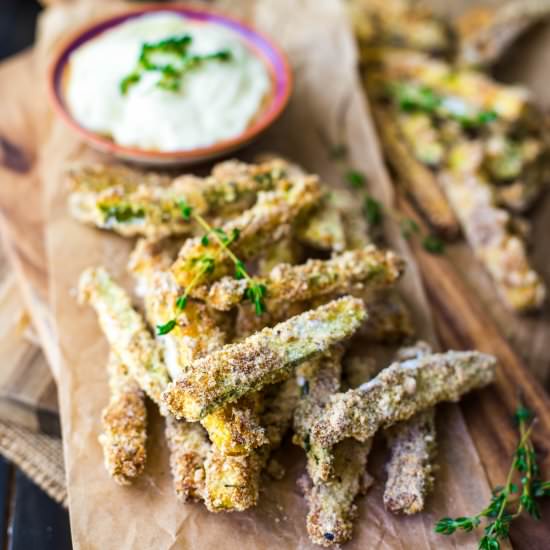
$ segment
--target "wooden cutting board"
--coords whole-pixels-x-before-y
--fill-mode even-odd
[[[545,477],[550,477],[550,400],[500,333],[493,322],[445,258],[430,256],[416,246],[417,257],[431,299],[437,327],[444,347],[458,349],[475,348],[496,354],[502,364],[496,385],[460,404],[462,408],[482,462],[492,483],[501,484],[505,478],[516,436],[510,419],[516,406],[518,389],[521,388],[526,401],[537,413],[540,419],[536,435],[537,444],[544,459],[543,470]],[[23,292],[24,298],[43,343],[55,365],[55,336],[51,328],[46,302],[48,283],[42,236],[42,214],[39,183],[34,176],[37,159],[33,132],[43,131],[44,123],[34,128],[36,117],[48,117],[47,113],[27,98],[13,97],[6,82],[12,78],[27,79],[31,90],[33,83],[33,59],[28,53],[0,68],[0,104],[9,106],[6,118],[0,117],[0,146],[3,153],[0,157],[0,205],[2,232],[8,236],[8,254]],[[512,540],[515,548],[545,548],[550,537],[549,522],[536,524],[530,521],[521,521],[512,530]],[[399,205],[409,217],[414,214],[402,200]],[[27,101],[20,109],[13,109],[13,105]],[[20,113],[10,118],[10,112]],[[550,510],[546,510],[546,518],[550,517]]]

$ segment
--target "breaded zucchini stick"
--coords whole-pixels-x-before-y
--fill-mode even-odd
[[[417,413],[443,401],[456,401],[466,392],[485,386],[494,380],[496,361],[494,357],[476,352],[451,352],[429,355],[403,362],[398,362],[385,369],[374,379],[358,388],[332,396],[331,400],[311,430],[311,441],[328,448],[348,437],[364,441],[373,436],[379,428],[388,427],[398,422],[409,419]]]
[[[165,434],[170,453],[169,462],[176,495],[182,502],[203,500],[205,493],[205,462],[211,448],[211,444],[205,431],[198,423],[191,423],[180,421],[169,415],[166,419]]]
[[[384,500],[385,507],[393,513],[413,514],[423,510],[426,498],[433,488],[434,483],[435,457],[437,451],[435,421],[435,410],[431,408],[417,414],[407,421],[401,422],[386,430],[385,434],[391,453],[390,458],[386,467],[388,477],[385,485]],[[431,354],[433,350],[427,343],[420,341],[412,346],[400,348],[396,355],[396,360],[403,361],[414,359]]]
[[[109,385],[111,394],[109,405],[102,411],[102,421],[103,431],[99,437],[99,441],[103,449],[105,467],[112,478],[120,485],[128,485],[143,472],[146,461],[147,414],[143,392],[133,378],[129,375],[128,370],[115,353],[111,351],[107,366],[109,377]]]
[[[287,189],[259,194],[257,203],[250,209],[223,225],[221,229],[229,236],[238,233],[238,238],[231,246],[231,250],[243,262],[256,256],[270,245],[288,235],[290,226],[298,215],[314,205],[318,201],[320,194],[318,178],[311,176],[303,176],[287,182]],[[189,287],[196,277],[197,269],[207,258],[212,264],[210,269],[204,273],[201,282],[204,285],[211,283],[224,276],[234,272],[235,266],[217,239],[211,237],[206,245],[203,238],[194,238],[187,240],[180,251],[179,256],[172,268],[176,280],[184,288]],[[202,289],[198,287],[191,294],[200,298]]]
[[[393,115],[386,107],[374,106],[374,114],[384,147],[387,159],[397,174],[405,190],[413,199],[435,230],[450,238],[458,235],[459,227],[455,214],[449,205],[443,192],[433,172],[416,158],[413,152],[406,144]]]
[[[498,83],[485,74],[478,71],[466,69],[457,70],[455,66],[442,60],[431,57],[419,52],[388,48],[380,48],[376,52],[377,60],[383,64],[384,79],[399,82],[408,81],[409,84],[427,87],[434,93],[443,98],[443,109],[456,113],[460,103],[460,111],[474,112],[492,111],[502,120],[513,123],[518,121],[529,109],[530,93],[523,87],[506,85]]]
[[[305,495],[309,508],[307,518],[307,529],[310,540],[314,543],[326,547],[343,543],[351,539],[353,527],[353,522],[357,514],[357,508],[354,501],[359,493],[365,492],[369,485],[366,467],[372,441],[360,442],[352,439],[348,439],[338,444],[334,449],[334,468],[335,476],[330,480],[317,483],[305,488]]]
[[[434,414],[434,409],[430,408],[417,414],[407,421],[399,423],[385,431],[391,451],[391,456],[386,468],[388,476],[385,486],[383,499],[386,509],[394,513],[414,514],[423,511],[427,495],[432,491],[434,482],[434,460],[437,447]]]
[[[530,265],[524,242],[510,231],[510,217],[508,213],[497,206],[492,188],[479,172],[482,152],[480,142],[463,141],[452,148],[449,154],[449,167],[440,177],[449,200],[460,219],[467,239],[474,252],[491,275],[499,292],[509,307],[515,311],[522,312],[539,308],[544,301],[546,292],[543,282]]]
[[[332,250],[340,252],[344,250],[346,246],[346,242],[345,225],[340,211],[332,198],[332,194],[328,193],[323,198],[320,205],[314,211],[303,223],[298,226],[296,233],[298,240],[307,245],[320,250]]]
[[[298,397],[298,388],[295,379],[292,377],[276,385],[269,386],[266,392],[264,409],[261,422],[266,431],[268,442],[245,456],[230,456],[223,459],[218,450],[214,448],[210,452],[206,465],[206,489],[205,502],[208,509],[213,512],[234,510],[241,511],[256,505],[258,498],[262,471],[267,464],[271,452],[279,447],[285,434],[291,423],[293,413]]]
[[[283,302],[296,302],[309,300],[326,295],[343,294],[363,289],[376,290],[394,284],[404,271],[404,261],[393,252],[380,250],[373,245],[369,245],[365,248],[341,253],[328,260],[317,260],[311,259],[301,265],[280,264],[274,267],[266,278],[256,278],[259,284],[264,284],[267,289],[267,311],[275,310]],[[246,287],[241,281],[231,278],[225,278],[211,286],[207,297],[208,303],[217,309],[228,310],[243,300]]]
[[[317,359],[302,364],[297,370],[297,381],[301,391],[301,396],[294,413],[294,420],[293,424],[294,430],[293,443],[302,447],[305,451],[307,459],[307,471],[314,484],[324,479],[328,479],[330,475],[330,466],[333,460],[333,456],[324,456],[327,450],[310,442],[310,431],[313,424],[328,401],[331,395],[338,392],[340,385],[342,366],[343,347],[335,347],[326,354]]]
[[[169,386],[163,397],[166,406],[177,417],[183,417],[189,420],[198,420],[224,404],[235,401],[243,395],[287,378],[296,366],[323,353],[332,346],[351,336],[366,318],[366,312],[362,301],[348,296],[292,318],[271,328],[267,328],[249,337],[240,343],[228,345],[204,358],[195,361],[182,378]]]
[[[163,270],[173,262],[169,252],[160,251],[153,245],[139,241],[131,257],[129,268],[134,271],[138,279],[138,286],[144,297],[145,310],[148,321],[154,327],[165,324],[172,319],[176,319],[177,324],[169,333],[155,336],[164,351],[164,360],[172,380],[177,380],[193,361],[222,347],[226,340],[225,332],[221,328],[220,316],[201,303],[190,300],[184,310],[179,310],[175,304],[181,291],[170,271]],[[246,454],[266,441],[264,431],[259,424],[259,404],[258,396],[246,396],[237,402],[226,405],[202,419],[201,423],[207,430],[211,440],[223,454],[237,455]]]
[[[105,268],[98,267],[85,270],[80,277],[79,286],[79,298],[82,303],[90,303],[97,313],[100,325],[113,351],[127,367],[130,374],[144,391],[159,407],[161,413],[166,412],[160,397],[169,382],[169,376],[161,356],[158,346],[146,327],[142,316],[133,308],[129,297],[125,290],[115,283]]]
[[[214,217],[232,214],[250,206],[254,202],[258,192],[273,189],[284,176],[283,163],[275,160],[261,165],[249,165],[235,161],[228,161],[214,168],[213,175],[204,179],[186,175],[172,180],[154,173],[145,173],[117,166],[105,165],[86,166],[72,170],[68,175],[71,191],[69,198],[69,209],[72,215],[81,222],[112,230],[124,236],[143,236],[156,239],[171,235],[186,235],[192,231],[193,225],[181,216],[179,202],[184,199],[196,212],[208,217]]]

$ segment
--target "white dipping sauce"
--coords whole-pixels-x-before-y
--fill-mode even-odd
[[[183,150],[212,145],[218,141],[234,137],[244,131],[258,112],[270,89],[270,78],[266,67],[243,43],[236,34],[217,25],[195,23],[168,12],[162,12],[133,19],[103,33],[71,54],[65,96],[72,115],[82,126],[92,131],[111,137],[117,144],[150,150],[167,151]],[[209,61],[182,76],[178,92],[157,87],[161,74],[156,71],[142,73],[140,81],[130,87],[124,96],[119,83],[136,68],[143,42],[155,43],[163,39],[181,36],[185,34],[192,36],[189,53],[204,55],[227,49],[232,54],[229,61]]]

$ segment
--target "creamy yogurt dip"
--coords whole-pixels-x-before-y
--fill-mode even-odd
[[[119,145],[166,152],[207,146],[237,136],[248,127],[261,108],[270,90],[270,79],[267,68],[243,43],[236,34],[218,25],[195,23],[167,11],[138,17],[107,31],[76,50],[70,57],[66,82],[65,97],[71,114],[83,127],[100,134],[110,136]],[[188,35],[191,39],[186,51],[192,56],[211,56],[220,52],[226,53],[224,60],[211,59],[177,77],[177,85],[173,90],[162,86],[163,73],[153,70],[141,71],[139,78],[125,89],[121,84],[137,67],[144,44],[157,44],[163,40],[177,39]],[[173,54],[161,52],[153,53],[155,63],[178,65],[178,59]]]

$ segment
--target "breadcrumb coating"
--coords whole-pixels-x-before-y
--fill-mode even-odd
[[[243,262],[256,256],[270,245],[280,240],[289,234],[291,224],[299,214],[310,208],[320,199],[320,189],[318,179],[314,176],[304,176],[288,182],[286,189],[279,188],[277,191],[260,193],[256,204],[236,218],[223,224],[221,228],[229,238],[237,232],[239,238],[231,244],[231,251]],[[234,272],[235,267],[230,257],[224,253],[222,246],[216,238],[209,238],[207,243],[200,237],[186,240],[180,252],[179,256],[172,268],[176,280],[184,288],[190,286],[196,275],[198,265],[207,258],[213,261],[212,268],[205,272],[201,281],[203,286]],[[191,291],[191,295],[200,297],[205,290],[199,286]]]
[[[374,290],[386,287],[395,283],[404,271],[404,261],[393,252],[380,250],[373,245],[369,245],[365,248],[341,253],[328,260],[319,260],[311,259],[301,265],[293,265],[282,263],[274,267],[266,278],[254,278],[258,284],[264,284],[267,289],[267,310],[277,310],[282,302],[294,302],[310,300],[321,296],[335,294],[344,294],[365,289]],[[227,277],[213,284],[207,296],[208,303],[216,309],[228,310],[243,300],[247,285],[241,280]]]
[[[205,178],[183,175],[173,180],[155,173],[146,173],[120,166],[96,164],[73,169],[67,174],[70,186],[69,205],[70,213],[79,221],[116,232],[126,237],[143,236],[153,239],[174,235],[188,235],[194,230],[193,222],[184,220],[178,203],[183,200],[200,214],[207,217],[228,216],[253,205],[258,192],[273,190],[285,175],[281,161],[272,161],[258,165],[250,165],[235,161],[227,161],[215,167],[211,176]]]
[[[367,490],[369,484],[368,475],[366,469],[367,460],[371,445],[370,439],[365,442],[361,442],[351,439],[347,439],[334,447],[334,476],[331,480],[316,483],[309,487],[305,487],[305,496],[309,507],[306,524],[309,537],[313,543],[326,547],[344,543],[352,538],[353,522],[357,515],[357,508],[354,501],[358,494]]]
[[[379,428],[388,427],[398,422],[409,419],[417,413],[442,401],[456,401],[466,392],[485,386],[494,380],[496,364],[496,359],[492,356],[476,352],[461,352],[451,351],[446,353],[429,355],[403,362],[398,362],[385,369],[374,379],[356,389],[334,395],[311,430],[311,440],[328,449],[349,436],[364,442],[373,436]]]
[[[203,500],[205,493],[205,472],[204,463],[211,448],[211,444],[205,431],[200,424],[180,421],[171,416],[166,416],[165,435],[170,452],[169,462],[176,496],[184,502]]]
[[[163,397],[165,405],[177,417],[183,417],[189,420],[197,420],[208,414],[225,403],[235,401],[242,395],[287,378],[294,367],[324,352],[337,343],[350,337],[367,317],[362,301],[348,296],[292,318],[271,328],[267,328],[249,337],[242,342],[225,346],[220,350],[194,362],[191,369],[179,380],[169,385]]]
[[[147,416],[144,393],[129,374],[126,366],[120,360],[115,353],[110,352],[107,368],[109,376],[109,385],[111,393],[109,405],[102,411],[102,423],[103,431],[99,437],[99,441],[103,449],[104,460],[105,466],[110,476],[120,485],[128,485],[143,472],[146,462],[146,438]]]
[[[461,222],[467,239],[474,252],[491,275],[499,292],[509,307],[515,311],[522,312],[539,308],[545,300],[546,289],[538,274],[531,267],[524,242],[510,231],[510,214],[497,206],[493,190],[478,171],[481,160],[482,151],[480,143],[463,141],[452,148],[449,154],[449,167],[440,177],[448,198]]]
[[[385,486],[383,499],[386,509],[394,513],[414,514],[423,511],[427,495],[432,491],[434,483],[434,461],[437,448],[434,415],[435,409],[431,408],[417,414],[407,421],[398,423],[387,430],[386,435],[391,452],[391,457],[386,467],[388,476]]]
[[[333,460],[333,455],[326,456],[327,450],[310,442],[310,430],[332,395],[339,390],[342,371],[342,365],[343,347],[337,346],[321,357],[303,364],[296,371],[298,385],[301,391],[301,397],[294,412],[293,426],[294,430],[293,442],[305,449],[307,460],[307,471],[314,484],[329,477]]]
[[[165,408],[160,398],[169,381],[169,376],[155,341],[147,329],[141,315],[133,308],[129,297],[125,290],[115,283],[104,267],[89,268],[81,274],[79,284],[79,298],[82,303],[88,302],[96,311],[100,325],[113,351],[127,367],[130,374],[144,391],[159,407],[161,413],[165,415]]]

